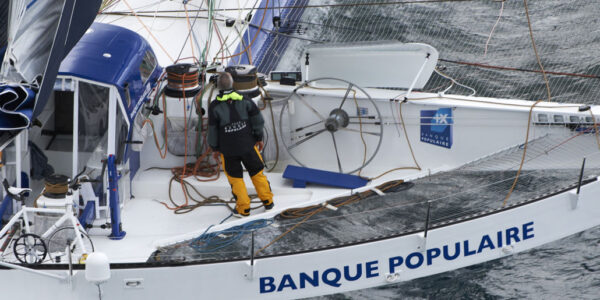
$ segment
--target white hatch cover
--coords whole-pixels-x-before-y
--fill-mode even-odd
[[[331,77],[343,79],[364,87],[391,87],[408,89],[421,69],[423,69],[414,87],[416,89],[422,89],[429,79],[437,63],[438,51],[430,45],[417,43],[384,42],[368,43],[313,45],[309,46],[302,55],[302,78],[308,80],[326,77]],[[308,77],[305,62],[307,52],[309,56]]]

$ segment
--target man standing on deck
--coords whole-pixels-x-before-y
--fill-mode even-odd
[[[219,91],[217,98],[210,103],[208,111],[209,120],[208,141],[209,145],[213,151],[213,155],[217,160],[220,154],[225,173],[232,188],[232,192],[236,200],[236,206],[232,215],[239,217],[245,217],[250,215],[250,201],[243,178],[243,171],[241,163],[243,163],[250,175],[256,191],[266,210],[270,210],[274,206],[272,193],[269,182],[263,173],[264,163],[260,154],[264,146],[263,140],[263,132],[264,120],[256,104],[251,100],[239,94],[233,90],[233,79],[230,73],[220,73],[217,80],[217,87]]]

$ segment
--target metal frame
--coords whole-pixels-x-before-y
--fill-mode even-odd
[[[78,153],[79,137],[78,132],[79,120],[79,85],[77,81],[71,79],[71,84],[73,91],[73,127],[72,154],[72,174],[71,178],[75,178],[78,173],[78,160],[79,156]]]
[[[32,212],[38,213],[61,214],[63,215],[47,230],[40,236],[43,239],[47,238],[52,232],[60,227],[65,222],[69,221],[75,230],[84,230],[79,223],[79,221],[74,217],[73,212],[72,197],[71,202],[65,205],[65,209],[60,209],[23,207],[18,213],[14,215],[2,230],[0,230],[0,236],[3,236],[22,216],[25,227],[25,233],[32,233],[29,224],[29,219],[27,213]],[[76,241],[78,246],[82,249],[83,253],[87,253],[87,250],[84,245],[80,235],[76,234]],[[78,197],[78,193],[76,191],[73,195]]]
[[[122,114],[122,119],[124,119],[128,127],[131,128],[131,123],[128,118],[128,114],[117,88],[113,85],[100,82],[72,76],[62,76],[58,75],[57,80],[62,80],[63,90],[65,87],[65,83],[70,79],[71,87],[74,93],[73,105],[73,134],[72,163],[72,179],[79,173],[78,151],[79,139],[78,131],[79,121],[79,83],[81,82],[100,86],[109,89],[108,126],[107,151],[105,154],[107,158],[111,155],[116,155],[116,137],[117,107],[119,107]],[[118,211],[119,216],[120,212],[121,201],[117,201],[116,207],[111,207],[111,193],[107,192],[107,205],[102,207],[100,205],[99,197],[94,198],[95,206],[96,219],[100,218],[100,211],[109,209]],[[108,188],[109,184],[108,178],[103,178],[103,186]],[[107,212],[107,217],[112,214]]]
[[[22,180],[21,176],[22,168],[22,132],[21,130],[14,140],[15,148],[15,180],[17,189],[22,187]],[[21,204],[14,199],[12,199],[13,214],[15,213],[20,209],[19,204]]]

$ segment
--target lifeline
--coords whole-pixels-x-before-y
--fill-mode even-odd
[[[400,256],[388,257],[387,262],[387,268],[380,266],[378,260],[369,261],[321,270],[314,270],[310,272],[301,272],[297,274],[283,274],[280,279],[272,276],[260,277],[259,281],[260,285],[259,290],[261,294],[289,290],[303,289],[311,286],[316,287],[323,286],[340,287],[343,283],[380,276],[380,270],[392,274],[398,272],[402,265],[409,269],[416,269],[424,265],[432,265],[435,259],[443,259],[448,261],[477,254],[487,249],[491,250],[514,244],[534,237],[534,222],[532,221],[519,226],[512,227],[499,231],[492,235],[486,234],[481,237],[478,243],[472,243],[468,240],[438,247],[432,247],[423,252],[419,251],[413,252],[404,257]]]

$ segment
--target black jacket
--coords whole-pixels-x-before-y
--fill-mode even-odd
[[[221,91],[217,98],[210,103],[208,111],[209,122],[208,137],[208,144],[213,150],[218,151],[227,156],[241,155],[253,150],[255,143],[263,139],[264,120],[257,106],[252,100],[245,97],[232,90],[227,91]]]

